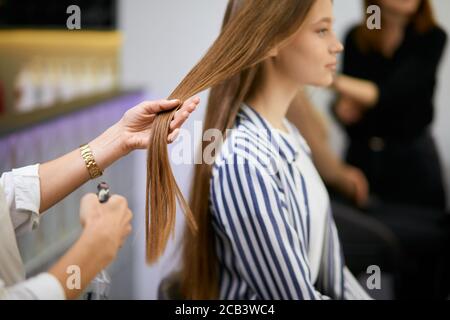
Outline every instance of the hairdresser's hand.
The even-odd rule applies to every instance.
[[[341,189],[345,196],[352,200],[357,206],[362,208],[366,207],[368,202],[369,196],[369,184],[367,179],[363,172],[359,169],[355,167],[348,165],[344,165],[341,176],[342,178],[342,187]]]
[[[105,203],[101,204],[95,194],[87,194],[82,199],[80,207],[80,220],[84,229],[82,237],[87,238],[92,241],[93,245],[97,245],[101,253],[105,254],[105,258],[109,264],[114,259],[118,251],[132,230],[131,223],[132,217],[132,213],[128,206],[127,200],[123,196],[114,195]]]
[[[79,238],[74,244],[48,271],[51,274],[59,281],[67,299],[75,299],[84,291],[95,276],[97,274],[114,260],[118,251],[131,231],[131,225],[132,213],[128,207],[126,199],[120,196],[112,196],[107,203],[100,204],[95,194],[88,194],[81,200],[80,213],[80,217],[83,228],[83,232]],[[68,286],[71,274],[68,273],[69,267],[77,266],[80,271],[80,286],[76,288]]]
[[[159,101],[149,101],[143,102],[126,112],[119,123],[124,133],[124,140],[125,148],[128,152],[137,149],[148,149],[149,137],[153,121],[158,112],[170,110],[177,106],[179,102],[178,100],[161,100]],[[181,108],[176,113],[170,125],[170,132],[168,136],[168,143],[173,142],[176,138],[182,125],[196,108],[200,101],[199,97],[192,97],[184,102]]]
[[[158,101],[145,101],[128,110],[119,121],[89,143],[98,166],[103,170],[119,159],[125,156],[132,151],[138,149],[145,149],[149,147],[150,135],[153,122],[157,114],[161,112],[170,110],[174,108],[179,104],[178,100],[169,101],[167,100],[160,100]],[[188,118],[198,105],[200,100],[197,96],[186,100],[182,106],[176,113],[170,125],[170,131],[168,137],[168,143],[173,142],[178,134],[181,126]]]

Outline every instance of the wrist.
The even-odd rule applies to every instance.
[[[89,145],[92,151],[95,160],[100,169],[104,170],[117,160],[129,153],[129,150],[127,150],[125,142],[124,131],[120,123],[117,123],[109,128],[99,136],[90,142]]]
[[[100,230],[96,230],[96,228],[91,226],[89,222],[88,222],[83,230],[81,235],[78,240],[77,244],[89,253],[89,255],[97,260],[97,264],[103,268],[110,264],[114,259],[116,255],[117,251],[107,237],[102,237],[102,232],[105,232]]]

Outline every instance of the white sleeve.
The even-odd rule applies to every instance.
[[[0,185],[4,190],[8,206],[10,211],[10,215],[16,235],[18,235],[32,230],[38,227],[39,223],[40,193],[40,184],[38,172],[39,168],[39,164],[16,169],[5,173],[0,177]]]
[[[5,287],[4,283],[0,278],[0,299],[3,300],[64,300],[65,296],[64,289],[58,280],[52,275],[48,273],[41,273],[41,274],[9,287]]]

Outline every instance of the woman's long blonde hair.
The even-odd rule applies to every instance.
[[[211,88],[203,130],[213,128],[221,130],[222,134],[234,124],[240,105],[248,95],[254,84],[262,61],[268,57],[270,50],[290,37],[299,29],[315,0],[230,0],[226,11],[222,30],[217,39],[197,65],[191,70],[169,97],[184,100],[206,89]],[[211,173],[211,166],[203,163],[196,165],[192,184],[190,206],[185,200],[174,178],[169,161],[166,141],[170,122],[176,110],[157,115],[154,123],[148,152],[147,171],[146,225],[147,259],[149,263],[155,262],[164,251],[169,237],[174,230],[177,198],[187,219],[188,226],[184,235],[183,251],[182,292],[184,297],[190,299],[210,299],[218,297],[217,263],[209,209],[209,193]],[[203,142],[200,150],[202,155],[206,145]]]

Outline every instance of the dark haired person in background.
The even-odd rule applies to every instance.
[[[381,30],[370,30],[363,24],[352,28],[346,36],[343,75],[337,76],[334,87],[339,96],[333,110],[337,119],[344,127],[349,139],[346,159],[348,163],[361,169],[368,179],[371,193],[385,205],[374,211],[373,216],[390,228],[400,241],[406,256],[402,267],[408,276],[403,279],[402,288],[397,293],[402,298],[442,297],[448,294],[448,286],[442,278],[433,280],[432,275],[436,274],[438,269],[444,274],[448,252],[448,228],[442,223],[446,218],[444,212],[446,204],[444,185],[439,157],[430,129],[433,118],[433,99],[436,83],[436,74],[446,43],[446,33],[436,24],[429,0],[365,0],[365,6],[376,5],[381,6],[382,24]]]

